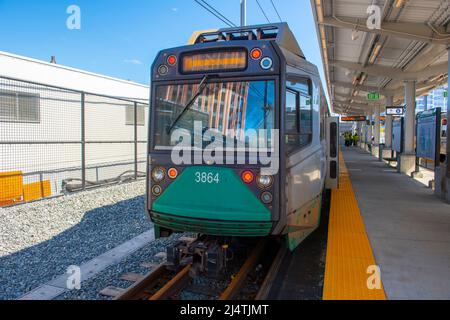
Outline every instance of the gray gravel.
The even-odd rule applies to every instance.
[[[27,204],[15,207],[0,209],[0,300],[17,298],[46,282],[66,272],[66,268],[71,265],[80,265],[98,256],[152,228],[152,224],[147,217],[144,210],[144,204],[145,182],[137,182],[90,191],[69,196]]]
[[[166,251],[166,247],[177,242],[179,238],[187,234],[175,234],[168,238],[157,239],[141,249],[132,254],[120,263],[110,267],[101,272],[94,277],[82,283],[81,290],[74,290],[66,293],[56,298],[55,300],[110,300],[113,298],[100,295],[100,291],[110,286],[112,286],[126,289],[133,283],[125,281],[119,279],[121,275],[128,273],[139,273],[144,275],[152,270],[141,266],[144,263],[149,263],[160,264],[166,260],[162,257],[157,257],[158,254]]]

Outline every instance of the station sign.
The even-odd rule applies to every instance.
[[[446,99],[448,96],[448,91],[444,91],[443,97],[444,96]]]
[[[402,107],[395,107],[387,106],[386,109],[386,115],[401,116],[405,115],[404,114],[404,108]]]
[[[380,93],[374,92],[370,93],[369,93],[367,98],[369,99],[367,100],[374,101],[380,100]]]
[[[341,120],[343,122],[363,122],[367,120],[368,119],[364,116],[349,116],[345,117],[342,117]]]

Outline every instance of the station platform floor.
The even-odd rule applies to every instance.
[[[450,206],[433,195],[433,191],[414,179],[399,173],[393,168],[359,148],[342,149],[340,189],[332,192],[328,235],[323,298],[332,300],[347,299],[371,300],[376,299],[402,300],[419,299],[450,299]],[[377,273],[369,267],[374,264],[379,267],[382,281],[381,287],[377,288],[371,287],[374,283],[371,275]]]

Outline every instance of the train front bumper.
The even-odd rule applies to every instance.
[[[153,222],[158,226],[176,231],[186,231],[211,235],[220,236],[252,237],[261,237],[270,235],[273,226],[273,222],[261,222],[253,221],[249,222],[245,221],[232,221],[210,220],[190,218],[154,212],[150,213]]]

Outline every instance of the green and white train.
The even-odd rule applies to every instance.
[[[156,227],[157,237],[169,235],[173,232],[186,231],[209,235],[228,237],[262,237],[271,236],[284,237],[292,251],[317,228],[320,222],[321,204],[324,191],[337,186],[339,173],[338,160],[338,119],[331,117],[317,67],[308,62],[287,24],[282,23],[195,33],[188,45],[160,51],[152,68],[151,107],[150,114],[147,210]]]

